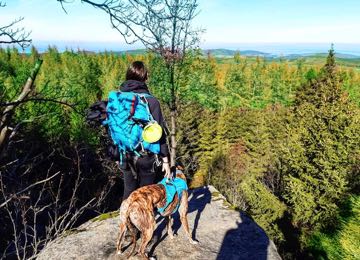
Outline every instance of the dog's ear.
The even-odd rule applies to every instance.
[[[176,168],[177,170],[184,171],[184,167],[180,165],[177,165]]]
[[[176,164],[176,169],[181,170],[179,171],[184,171],[185,167],[184,166],[181,162],[177,161]]]

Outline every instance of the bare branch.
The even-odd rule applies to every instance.
[[[27,32],[24,27],[17,27],[18,24],[24,20],[24,18],[23,17],[19,17],[11,22],[12,23],[2,26],[0,26],[0,44],[15,44],[19,45],[22,49],[24,49],[30,45],[32,41],[29,37],[30,37],[31,32]],[[7,6],[4,2],[0,2],[0,8]]]
[[[53,175],[47,178],[40,181],[38,181],[30,185],[24,189],[18,192],[11,197],[6,200],[1,205],[0,203],[0,208],[1,208],[7,205],[12,199],[17,197],[21,194],[26,192],[27,191],[31,189],[35,186],[45,183],[52,179],[60,173],[61,172],[58,172]]]
[[[56,103],[62,105],[67,106],[71,108],[76,112],[80,114],[82,114],[76,110],[76,104],[70,104],[66,102],[54,99],[48,98],[28,98],[26,99],[17,101],[1,103],[0,101],[0,107],[15,106],[17,106],[23,103],[32,102],[47,102]]]
[[[9,106],[5,106],[5,108],[0,115],[0,157],[11,133],[10,126],[10,122],[12,118],[12,116],[16,107],[16,105],[7,105]],[[35,65],[27,81],[23,87],[21,92],[18,97],[14,102],[21,102],[27,98],[27,97],[33,89],[35,79],[40,69],[42,62],[42,60],[38,60]]]
[[[77,224],[80,217],[84,216],[85,211],[90,208],[94,208],[102,204],[109,192],[109,186],[105,185],[99,196],[91,197],[85,201],[80,201],[79,196],[82,192],[82,184],[85,179],[84,173],[81,168],[84,148],[81,149],[75,148],[75,158],[71,158],[71,161],[75,167],[75,176],[71,174],[58,172],[51,174],[53,167],[53,162],[49,167],[43,180],[38,180],[17,192],[11,192],[12,188],[3,180],[8,180],[10,172],[6,172],[6,174],[0,174],[0,193],[5,201],[0,205],[0,209],[7,215],[5,218],[13,236],[9,246],[3,254],[3,257],[7,257],[21,259],[35,259],[42,248],[55,238],[62,235]],[[45,225],[43,231],[39,232],[39,226]],[[13,188],[18,188],[22,183],[17,183]],[[75,178],[74,181],[68,179],[68,177]],[[46,215],[48,220],[43,222]],[[9,166],[17,162],[11,162]]]
[[[110,23],[123,37],[127,44],[132,44],[139,41],[147,48],[153,50],[161,55],[167,53],[163,50],[169,48],[173,55],[175,52],[184,54],[187,48],[194,46],[198,40],[198,34],[202,32],[201,30],[193,30],[189,24],[197,14],[196,10],[198,6],[197,0],[104,0],[99,1],[91,0],[81,0],[82,3],[91,5],[105,12],[109,15]],[[70,2],[66,0],[56,0],[62,5]]]

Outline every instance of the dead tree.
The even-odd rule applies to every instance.
[[[83,217],[85,210],[90,208],[94,209],[101,205],[107,197],[110,191],[111,187],[108,185],[103,186],[100,193],[84,202],[79,197],[84,188],[84,183],[88,178],[86,171],[82,170],[82,165],[86,163],[86,159],[82,159],[86,149],[74,147],[74,168],[68,173],[55,170],[54,163],[51,164],[45,176],[34,179],[31,169],[35,161],[30,157],[25,164],[23,160],[16,160],[0,167],[0,215],[1,221],[7,221],[2,224],[8,224],[12,237],[4,251],[0,253],[0,259],[35,259],[40,251],[53,239],[62,235],[77,225],[79,218]],[[13,179],[10,172],[21,167],[21,172],[22,178]],[[43,158],[39,163],[49,161],[56,151],[54,151]],[[27,182],[29,179],[31,183]]]
[[[13,133],[14,128],[11,127],[11,120],[17,106],[26,100],[29,94],[33,91],[35,79],[40,69],[43,60],[38,60],[35,65],[35,66],[30,75],[30,76],[25,84],[22,89],[21,92],[15,101],[11,103],[6,103],[3,105],[4,109],[0,113],[0,158],[12,133]]]
[[[187,50],[197,45],[199,41],[199,35],[202,31],[191,26],[191,23],[197,14],[197,9],[198,5],[197,0],[96,0],[81,0],[81,2],[91,5],[105,12],[109,15],[111,25],[123,36],[127,44],[132,44],[136,42],[140,42],[148,49],[160,55],[165,61],[168,74],[168,84],[170,87],[170,99],[167,105],[169,106],[171,114],[171,165],[175,165],[176,151],[176,117],[178,110],[178,83],[176,79],[176,70],[182,62]],[[58,0],[65,11],[64,4],[74,2],[66,0]]]
[[[19,17],[8,24],[6,25],[0,25],[0,45],[3,44],[15,44],[19,45],[22,49],[24,49],[30,45],[32,41],[29,37],[30,37],[30,32],[27,32],[24,27],[18,27],[18,24],[24,20],[24,18],[23,17]],[[6,6],[5,2],[0,1],[0,8],[2,8]]]
[[[49,102],[58,104],[69,107],[77,113],[82,114],[76,108],[76,104],[71,104],[67,102],[62,101],[61,99],[66,97],[57,97],[57,99],[50,98],[45,96],[40,92],[36,92],[34,82],[42,64],[42,60],[38,60],[35,65],[30,75],[25,84],[22,88],[20,93],[16,99],[11,101],[4,101],[0,99],[0,160],[4,153],[8,143],[16,134],[23,123],[27,122],[28,123],[32,121],[26,120],[19,122],[13,122],[12,119],[14,113],[17,107],[25,103],[30,102]]]

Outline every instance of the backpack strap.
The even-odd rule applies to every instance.
[[[134,95],[132,100],[130,113],[129,118],[132,118],[135,112],[135,110],[137,103],[137,97],[138,96]]]
[[[154,121],[154,119],[151,113],[148,100],[147,99],[147,98],[152,97],[153,97],[152,95],[145,93],[140,93],[142,94],[138,94],[138,95],[142,101],[146,104],[146,106],[149,116],[149,121]]]

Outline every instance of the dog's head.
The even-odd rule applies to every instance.
[[[175,169],[175,176],[176,178],[180,178],[184,180],[185,181],[186,181],[186,177],[183,171],[184,169],[181,165],[177,165]]]

